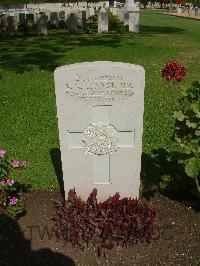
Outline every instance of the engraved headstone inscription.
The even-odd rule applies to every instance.
[[[62,165],[65,191],[67,196],[69,189],[75,188],[77,193],[83,199],[87,199],[93,188],[97,188],[98,194],[98,200],[102,201],[118,192],[123,197],[139,197],[142,143],[144,98],[144,69],[140,66],[126,63],[101,61],[99,62],[88,62],[64,66],[56,69],[54,73],[58,122]]]

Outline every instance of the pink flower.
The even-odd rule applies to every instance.
[[[18,168],[19,166],[19,161],[18,160],[14,160],[12,163],[12,167],[14,168]]]
[[[6,152],[4,150],[0,150],[0,158],[3,158],[4,157]]]
[[[11,206],[15,206],[17,204],[18,200],[16,197],[14,197],[10,199],[10,201],[9,205]]]
[[[14,185],[15,181],[11,179],[7,178],[3,178],[0,182],[0,184],[1,184],[5,186],[6,185],[10,186]]]
[[[23,168],[27,168],[28,164],[27,165],[27,161],[22,161],[21,165]]]
[[[4,177],[0,182],[0,184],[5,185],[7,181]]]
[[[6,182],[7,185],[12,186],[15,182],[15,181],[11,179],[7,179]]]

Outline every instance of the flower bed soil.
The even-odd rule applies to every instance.
[[[17,221],[17,222],[5,215],[1,214],[0,225],[0,266],[24,265],[22,266],[31,265],[37,266],[61,265],[70,266],[74,265],[78,266],[87,266],[103,265],[107,266],[116,265],[173,265],[200,265],[200,213],[189,206],[158,194],[151,197],[148,203],[152,205],[158,214],[158,222],[160,229],[160,234],[158,238],[150,243],[141,244],[126,248],[118,247],[111,250],[107,258],[97,256],[97,251],[91,246],[83,252],[72,247],[70,243],[66,244],[61,240],[57,240],[52,234],[54,223],[51,218],[55,213],[54,200],[60,198],[58,190],[47,190],[45,191],[33,191],[26,194],[26,203],[25,201],[26,214]],[[141,196],[141,201],[146,201],[145,196]]]

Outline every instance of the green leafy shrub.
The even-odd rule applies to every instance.
[[[200,172],[200,83],[196,81],[188,88],[182,91],[183,96],[180,102],[183,110],[176,111],[174,114],[174,118],[176,119],[175,132],[175,139],[179,145],[183,148],[186,155],[184,160],[179,161],[184,165],[186,174],[195,180],[199,194],[200,192],[200,186],[199,182]]]
[[[109,23],[109,31],[114,31],[118,33],[121,33],[125,31],[125,27],[124,27],[123,23],[121,23],[118,17],[118,16],[113,15],[108,9],[107,11]],[[97,23],[98,21],[98,15],[97,13],[93,15],[88,18],[88,22],[91,23]]]
[[[88,17],[88,22],[91,23],[97,23],[98,19],[98,14],[97,13],[93,15]]]
[[[109,31],[116,31],[118,33],[124,32],[125,31],[125,27],[124,26],[121,22],[118,16],[114,15],[109,11],[108,12],[109,27]]]
[[[59,27],[62,29],[66,29],[67,28],[67,24],[65,19],[64,21],[63,19],[59,21]]]

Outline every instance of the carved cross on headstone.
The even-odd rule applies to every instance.
[[[68,145],[69,149],[84,149],[85,153],[91,154],[93,157],[93,171],[95,179],[93,184],[111,184],[112,182],[110,174],[110,168],[112,153],[118,150],[118,148],[129,148],[134,146],[134,131],[118,131],[114,126],[110,124],[109,116],[110,108],[112,108],[112,105],[96,105],[91,107],[92,120],[90,125],[83,131],[79,132],[74,132],[68,131]]]

